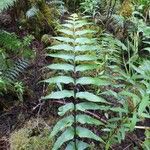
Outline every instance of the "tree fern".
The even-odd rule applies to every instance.
[[[87,21],[79,20],[77,14],[72,14],[68,21],[67,19],[65,24],[63,24],[63,29],[59,30],[65,36],[55,37],[59,42],[59,43],[55,45],[47,48],[55,53],[48,54],[48,56],[53,57],[57,59],[59,63],[52,64],[48,66],[49,69],[54,70],[62,71],[62,73],[56,76],[50,78],[44,81],[49,84],[55,84],[68,85],[68,88],[60,90],[53,92],[46,96],[41,99],[46,100],[57,100],[62,101],[60,100],[65,100],[65,104],[59,108],[59,115],[64,116],[69,113],[68,117],[63,117],[54,127],[50,135],[50,138],[54,136],[59,135],[53,147],[53,150],[57,150],[65,144],[63,143],[67,143],[66,150],[81,150],[86,149],[89,145],[85,139],[90,139],[105,143],[102,138],[97,135],[86,126],[89,125],[104,125],[101,121],[85,113],[87,109],[94,110],[97,106],[99,110],[101,102],[104,104],[109,103],[103,98],[98,96],[91,92],[81,90],[80,87],[86,85],[101,86],[105,85],[109,85],[109,81],[105,79],[98,78],[90,76],[85,76],[86,72],[90,70],[94,70],[97,66],[93,63],[97,60],[96,52],[99,48],[96,43],[96,39],[92,39],[88,38],[88,35],[94,33],[95,31],[87,29],[84,29],[84,26],[88,24]]]

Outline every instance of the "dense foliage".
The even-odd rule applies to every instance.
[[[18,150],[22,142],[18,139],[22,132],[26,134],[23,150],[32,149],[45,149],[50,148],[53,150],[63,149],[68,150],[98,150],[103,149],[107,150],[112,149],[118,150],[120,144],[122,149],[138,149],[149,150],[150,146],[150,77],[150,0],[75,0],[71,1],[67,0],[0,0],[0,112],[2,116],[15,113],[11,110],[19,110],[14,118],[21,121],[23,124],[22,114],[27,112],[27,120],[32,116],[40,117],[51,121],[42,122],[42,126],[48,126],[51,132],[48,140],[49,131],[40,130],[38,118],[36,122],[37,126],[32,130],[32,134],[24,127],[10,136],[11,149]],[[12,123],[9,127],[9,133],[18,128]],[[132,139],[130,144],[124,145],[131,138],[130,135],[137,137],[136,142]],[[9,137],[8,133],[1,136],[0,131],[0,137]],[[54,121],[48,119],[53,115]],[[41,136],[46,140],[41,142]],[[58,115],[56,112],[58,107]],[[33,139],[31,143],[29,139]]]

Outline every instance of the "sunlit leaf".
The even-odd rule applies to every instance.
[[[74,41],[74,39],[67,37],[54,37],[52,38],[63,42],[69,43],[73,43]]]
[[[73,31],[66,29],[62,29],[58,30],[58,31],[68,35],[72,35],[71,36],[74,34]]]
[[[82,77],[76,80],[78,81],[76,82],[77,84],[86,85],[93,85],[102,86],[106,86],[110,84],[111,84],[108,80],[96,78],[88,77]]]
[[[55,76],[57,77],[53,77],[43,81],[50,84],[55,83],[64,83],[65,84],[74,83],[74,79],[72,77],[66,76]]]
[[[74,66],[70,64],[52,64],[46,67],[53,70],[60,70],[69,71],[73,71],[74,70]]]
[[[66,90],[62,90],[62,91],[53,92],[50,94],[42,98],[43,100],[46,99],[59,99],[57,100],[65,98],[69,98],[73,96],[73,91]]]
[[[73,60],[74,59],[74,55],[70,54],[64,54],[61,53],[57,54],[49,54],[46,56],[55,57],[53,58],[58,58],[66,60]]]
[[[73,47],[67,44],[58,44],[60,45],[55,45],[47,48],[47,49],[56,50],[62,50],[69,51],[73,51]]]

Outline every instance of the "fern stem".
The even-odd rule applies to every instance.
[[[73,102],[74,106],[74,110],[73,114],[74,118],[74,140],[75,150],[77,150],[77,141],[76,143],[77,137],[77,133],[76,129],[77,125],[76,114],[77,116],[76,107],[76,102],[77,104],[76,99],[77,88],[76,81],[77,77],[76,76],[76,62],[75,57],[76,59],[75,45],[76,47],[75,42],[76,38],[75,33],[75,25],[74,23],[73,33],[73,37],[74,41],[73,45],[74,49],[74,56],[73,63],[74,69],[73,69],[74,83],[74,101]]]
[[[75,150],[77,150],[77,142],[76,144],[77,137],[77,133],[76,128],[77,124],[76,115],[77,115],[76,108],[76,95],[77,91],[76,82],[76,78],[75,76],[74,78],[74,84],[75,82],[74,89],[74,101],[73,102],[74,106],[74,110],[73,114],[74,118],[74,140],[75,146]],[[74,71],[74,75],[76,76],[76,74]],[[75,68],[75,67],[74,66],[74,68]]]
[[[77,88],[76,83],[76,67],[75,58],[75,54],[74,56],[74,63],[73,61],[74,65],[74,69],[73,73],[74,77],[74,97],[73,102],[74,106],[74,110],[73,114],[74,118],[74,138],[75,150],[77,150],[77,143],[76,145],[77,133],[76,128],[77,124],[76,115],[77,115],[76,108],[76,102],[77,104],[76,99]]]

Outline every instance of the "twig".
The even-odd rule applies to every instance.
[[[136,129],[141,129],[146,130],[150,130],[150,127],[142,126],[135,126]]]
[[[107,123],[107,121],[103,119],[94,113],[93,113],[89,111],[85,111],[85,113],[89,114],[102,121],[103,123]]]
[[[125,150],[126,150],[133,144],[128,145],[126,148],[122,149]]]

